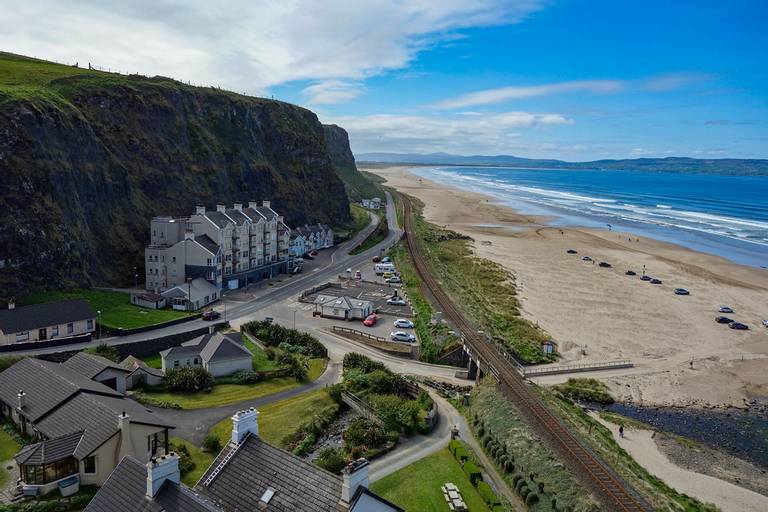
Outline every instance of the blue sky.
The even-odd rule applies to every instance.
[[[463,154],[501,154],[573,160],[657,156],[768,158],[768,1],[679,1],[473,0],[339,0],[311,1],[232,0],[216,5],[206,0],[81,0],[64,4],[55,0],[0,1],[0,49],[70,63],[78,61],[150,76],[156,74],[256,95],[272,96],[313,109],[323,122],[335,122],[348,129],[354,151],[432,152],[441,151]]]

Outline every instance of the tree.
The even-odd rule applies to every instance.
[[[210,453],[218,453],[221,449],[221,442],[217,435],[211,433],[205,436],[203,441],[202,446],[204,450]]]
[[[167,370],[165,378],[165,384],[169,390],[179,392],[196,392],[211,387],[213,383],[213,376],[202,367],[184,367]]]

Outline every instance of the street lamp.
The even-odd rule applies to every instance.
[[[102,312],[99,310],[97,310],[97,314],[98,334],[98,338],[101,339],[101,316]]]
[[[296,330],[296,316],[297,310],[294,309],[293,312],[293,329]]]

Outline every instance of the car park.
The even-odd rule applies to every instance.
[[[401,297],[392,297],[386,301],[388,305],[402,306],[406,306],[407,302]]]
[[[416,337],[412,334],[407,333],[403,331],[395,331],[390,334],[391,340],[396,341],[400,341],[407,342],[411,343],[416,341]]]
[[[609,263],[604,261],[601,261],[599,264],[600,267],[606,268],[610,268],[613,266]]]
[[[656,285],[662,284],[662,280],[655,278],[654,278],[650,280],[650,283]]]
[[[631,270],[627,270],[625,273],[625,275],[630,276],[635,276],[637,275],[635,271]]]
[[[407,319],[398,319],[394,321],[394,327],[403,329],[404,328],[409,329],[414,328],[414,325],[412,321]]]
[[[378,318],[376,314],[372,314],[368,316],[363,320],[363,325],[368,326],[366,327],[371,327],[375,326]]]
[[[576,250],[572,249],[568,249],[566,252],[568,253],[566,254],[577,254],[578,252]]]
[[[739,322],[733,322],[729,324],[729,328],[736,330],[748,330],[749,328],[747,325]]]
[[[218,319],[221,316],[219,312],[212,309],[211,310],[205,311],[202,316],[203,321],[210,321]]]
[[[587,262],[592,261],[592,258],[588,256],[584,256],[583,258],[582,256],[582,261],[586,261]]]
[[[651,277],[647,275],[642,275],[640,279],[643,281],[651,281],[652,279]]]
[[[687,289],[681,288],[676,288],[673,292],[677,295],[690,295],[690,293]]]
[[[731,314],[735,312],[734,311],[731,307],[725,306],[721,306],[720,308],[719,306],[718,312],[723,313],[727,313]]]
[[[715,320],[716,322],[722,324],[729,324],[733,322],[733,320],[727,317],[723,316],[719,316],[715,318]]]

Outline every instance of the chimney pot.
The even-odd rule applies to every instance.
[[[204,205],[197,205],[196,208],[196,214],[201,215],[205,215],[206,212],[205,207]]]
[[[190,230],[192,229],[187,229],[185,232],[185,240],[190,240],[194,241],[195,240],[195,236],[194,231]]]
[[[349,463],[343,471],[341,502],[348,505],[360,486],[368,488],[369,482],[369,477],[368,470],[369,464],[366,458],[360,458]]]
[[[226,205],[222,204],[217,204],[216,207],[218,212],[220,212],[224,213],[226,210]]]
[[[16,300],[12,299],[8,302],[8,310],[12,310],[15,309],[15,301]]]
[[[241,211],[242,209],[242,203],[234,203],[234,209],[238,211]]]
[[[256,201],[249,201],[248,206],[250,208],[254,209],[258,207],[258,202]]]
[[[259,412],[254,408],[252,407],[246,410],[239,411],[232,416],[232,424],[231,443],[238,444],[242,441],[246,434],[250,433],[255,435],[259,435],[258,418]]]
[[[18,403],[18,407],[21,411],[22,408],[23,410],[26,405],[26,394],[23,390],[19,390],[19,392],[17,396]]]
[[[271,201],[265,200],[262,201],[262,206],[266,208],[270,208],[271,206]]]

